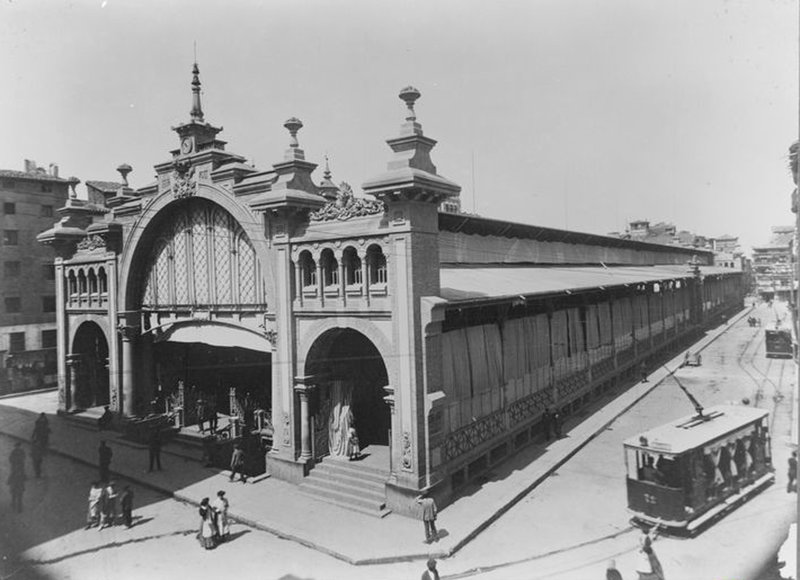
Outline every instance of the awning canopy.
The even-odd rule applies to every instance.
[[[225,347],[238,347],[266,353],[271,353],[272,346],[264,336],[245,328],[217,323],[191,321],[183,323],[179,322],[169,327],[154,340],[160,342],[202,343],[214,346]]]
[[[556,267],[514,266],[443,267],[440,271],[441,297],[452,302],[464,300],[486,299],[582,290],[633,284],[690,278],[694,276],[685,265],[665,266],[624,266],[604,267],[600,266]],[[701,266],[701,276],[738,273],[738,271],[727,268]]]

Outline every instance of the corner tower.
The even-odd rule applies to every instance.
[[[414,495],[436,484],[431,479],[431,462],[428,451],[430,435],[427,422],[429,412],[428,391],[438,390],[440,370],[422,362],[440,360],[426,345],[426,312],[431,310],[422,299],[428,297],[434,300],[440,294],[438,209],[443,201],[458,197],[461,187],[438,174],[429,154],[437,142],[424,134],[413,108],[421,93],[409,85],[398,94],[407,106],[407,112],[398,137],[386,141],[394,153],[385,172],[363,183],[364,192],[372,195],[385,204],[390,237],[389,250],[392,271],[396,273],[392,280],[395,356],[398,361],[398,381],[389,395],[396,413],[395,427],[399,433],[393,435],[400,468],[395,472],[396,480],[387,484],[387,502],[390,508],[399,513],[411,513]]]

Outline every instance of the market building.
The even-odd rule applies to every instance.
[[[461,486],[538,437],[542,412],[549,406],[569,412],[603,390],[615,387],[713,320],[742,305],[741,273],[712,266],[712,252],[494,220],[457,212],[460,186],[440,175],[430,156],[436,141],[425,135],[414,110],[420,92],[409,86],[399,94],[407,109],[399,135],[386,141],[392,152],[386,171],[366,180],[358,196],[346,184],[334,185],[328,165],[319,184],[311,176],[317,165],[306,159],[297,138],[302,122],[288,119],[289,145],[283,158],[264,170],[251,166],[217,137],[221,129],[205,121],[201,106],[199,72],[194,66],[190,120],[174,128],[178,141],[168,160],[156,165],[157,181],[136,190],[128,185],[129,166],[121,166],[122,184],[113,192],[87,200],[70,199],[59,212],[60,222],[38,238],[56,249],[60,409],[65,412],[107,404],[128,420],[149,412],[162,395],[173,401],[182,425],[193,424],[191,397],[214,400],[222,413],[241,417],[270,440],[265,466],[273,476],[295,482],[309,493],[376,514],[415,512],[415,496],[426,491],[445,503]],[[365,474],[355,479],[332,468],[347,454],[347,433],[353,424],[369,459],[347,467]]]

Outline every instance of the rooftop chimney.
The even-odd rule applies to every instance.
[[[59,178],[59,168],[57,164],[51,163],[49,165],[49,174],[53,177]]]

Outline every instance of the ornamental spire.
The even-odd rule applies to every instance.
[[[196,61],[193,65],[192,75],[193,73],[193,79],[191,83],[193,96],[192,99],[192,108],[190,113],[192,121],[197,122],[204,122],[204,118],[201,105],[200,92],[201,83],[199,79],[199,68]]]

